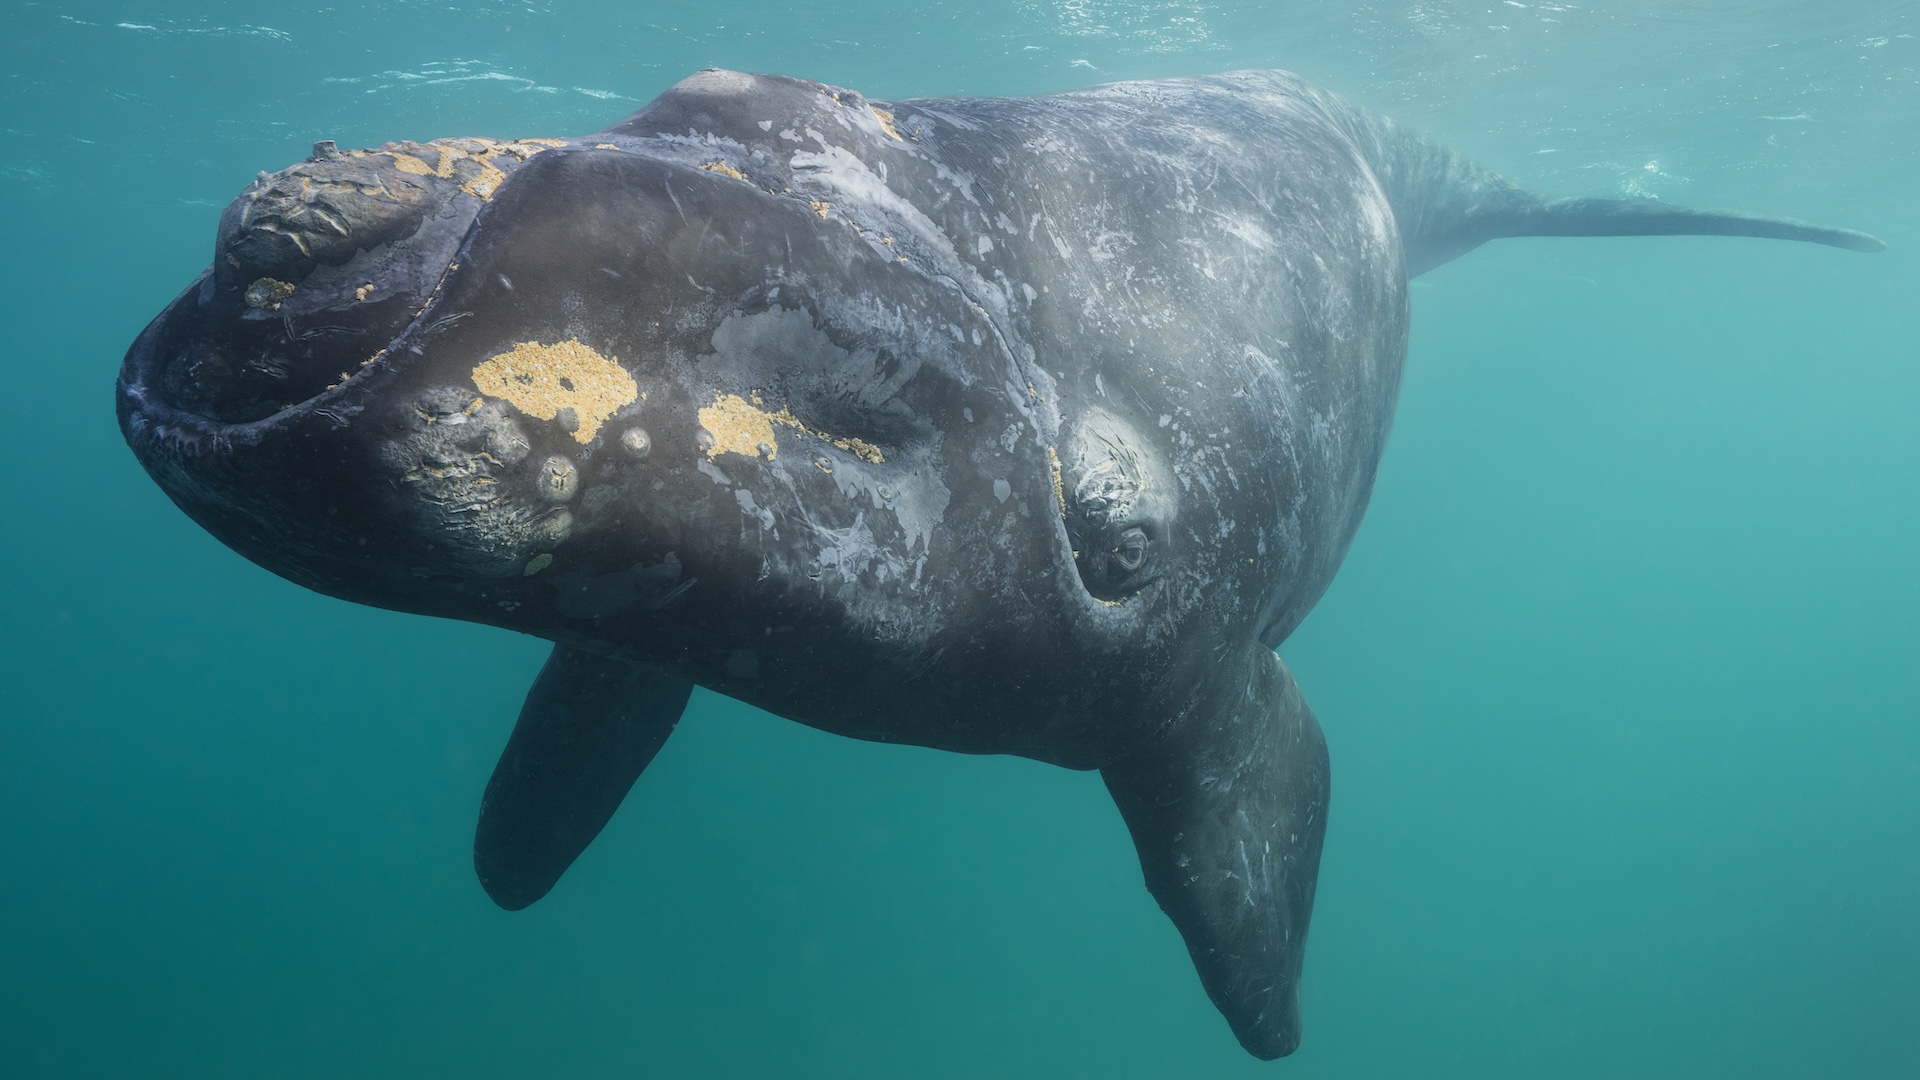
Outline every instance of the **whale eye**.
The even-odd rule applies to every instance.
[[[1145,560],[1149,541],[1143,529],[1136,527],[1127,529],[1120,537],[1112,554],[1112,560],[1118,569],[1127,573],[1131,573],[1138,570]]]
[[[1171,528],[1178,506],[1179,486],[1164,465],[1156,442],[1140,433],[1158,429],[1130,423],[1124,417],[1093,407],[1070,421],[1058,449],[1048,451],[1067,539],[1082,586],[1095,599],[1111,605],[1123,602],[1152,586],[1171,566],[1178,545]]]
[[[1075,562],[1083,584],[1089,593],[1102,601],[1117,602],[1137,593],[1157,576],[1155,560],[1150,557],[1152,539],[1147,528],[1140,525],[1122,526],[1111,526],[1088,529],[1092,536],[1083,535],[1075,544]]]

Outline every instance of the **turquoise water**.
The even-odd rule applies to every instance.
[[[1920,499],[1920,10],[1913,3],[1402,3],[1258,5],[1094,0],[873,4],[169,4],[11,4],[1,16],[5,334],[0,456],[9,466],[0,589],[0,1075],[25,1077],[672,1076],[1908,1077],[1920,1075]],[[207,263],[219,210],[260,170],[287,166],[323,137],[350,146],[445,135],[550,136],[601,127],[704,65],[804,75],[884,96],[1035,93],[1113,79],[1286,66],[1419,127],[1535,189],[1738,207],[1865,229],[1889,241],[1884,255],[1713,238],[1501,241],[1419,280],[1403,402],[1367,523],[1329,596],[1283,650],[1328,733],[1336,783],[1304,988],[1305,1044],[1275,1065],[1247,1058],[1202,994],[1178,937],[1145,892],[1125,830],[1095,775],[834,739],[704,693],[616,819],[549,898],[521,914],[498,911],[473,880],[469,852],[478,796],[546,647],[502,632],[357,608],[301,591],[230,554],[169,505],[119,441],[110,396],[119,357],[142,325]]]

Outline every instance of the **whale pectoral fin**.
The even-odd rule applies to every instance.
[[[1266,1060],[1292,1053],[1300,1040],[1299,982],[1328,806],[1329,771],[1324,739],[1290,674],[1276,655],[1262,649],[1235,704],[1215,714],[1194,716],[1160,740],[1101,771],[1135,841],[1148,889],[1182,934],[1207,992],[1248,1052]]]
[[[670,736],[689,698],[693,686],[652,666],[599,657],[557,645],[528,695],[512,735],[484,791],[474,847],[475,869],[488,895],[503,908],[518,911],[544,896],[611,818],[632,785]]]

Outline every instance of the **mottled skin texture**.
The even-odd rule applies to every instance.
[[[1495,236],[1558,232],[1746,232],[1867,248],[1868,237],[1761,219],[1590,201],[1550,203],[1284,72],[1119,85],[1043,98],[876,102],[810,81],[709,71],[686,80],[630,119],[587,137],[536,144],[407,144],[343,156],[330,150],[251,187],[224,218],[214,268],[152,324],[127,357],[119,405],[128,442],[181,508],[246,556],[308,587],[362,603],[502,625],[557,643],[484,800],[475,861],[488,891],[508,908],[538,900],[597,832],[671,730],[692,683],[845,735],[1101,769],[1138,845],[1147,884],[1185,936],[1207,990],[1250,1052],[1273,1058],[1297,1046],[1299,972],[1326,814],[1329,772],[1318,726],[1274,651],[1328,586],[1360,521],[1388,430],[1408,337],[1407,278]],[[637,396],[607,416],[537,409],[482,393],[476,366],[525,346],[576,342],[628,373]]]

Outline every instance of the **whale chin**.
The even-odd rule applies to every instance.
[[[361,305],[351,320],[305,340],[287,330],[292,318],[250,306],[242,290],[222,288],[211,268],[146,328],[127,353],[116,392],[121,432],[138,460],[169,498],[208,532],[254,563],[305,588],[351,601],[428,614],[455,614],[419,589],[423,571],[449,573],[442,560],[421,552],[420,529],[381,497],[379,478],[353,439],[344,437],[346,422],[367,412],[367,381],[388,377],[412,357],[402,348],[400,361],[369,365],[361,352],[393,339],[412,315],[411,299]]]

